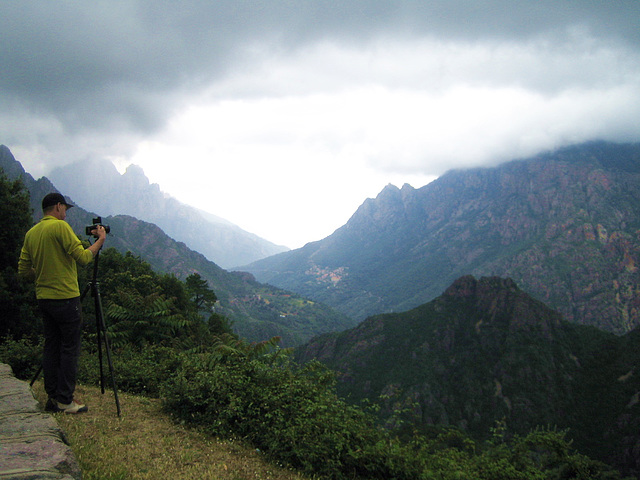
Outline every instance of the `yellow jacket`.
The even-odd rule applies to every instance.
[[[78,283],[76,262],[86,266],[93,258],[93,253],[84,247],[68,223],[48,215],[27,232],[20,256],[18,267],[18,273],[22,276],[29,276],[33,270],[35,274],[36,295],[37,299],[65,299],[74,298],[80,295]]]

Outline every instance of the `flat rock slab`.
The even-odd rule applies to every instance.
[[[36,479],[58,479],[71,480],[82,479],[81,471],[61,429],[53,417],[43,411],[35,399],[27,382],[21,381],[14,377],[10,366],[0,363],[0,480],[11,479],[19,480]]]

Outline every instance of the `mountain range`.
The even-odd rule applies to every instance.
[[[523,435],[540,425],[566,429],[579,451],[635,475],[640,474],[640,377],[636,374],[640,361],[640,328],[620,337],[593,327],[566,322],[560,314],[522,291],[513,280],[496,277],[475,278],[469,275],[457,279],[436,299],[406,312],[375,315],[347,331],[323,335],[296,349],[297,359],[304,362],[315,358],[338,372],[338,392],[355,404],[365,399],[381,405],[381,418],[388,424],[427,433],[433,428],[452,426],[471,434],[475,438],[487,439],[496,425],[502,425],[507,435]]]
[[[356,324],[353,320],[326,306],[309,300],[294,293],[258,282],[248,273],[227,271],[181,242],[174,240],[156,225],[128,215],[102,216],[102,223],[110,226],[111,232],[107,237],[106,248],[113,247],[124,253],[129,251],[151,265],[156,271],[173,274],[183,280],[189,275],[197,272],[206,280],[217,296],[216,311],[228,317],[233,323],[234,331],[249,341],[260,341],[276,336],[281,336],[283,346],[297,345],[321,333],[348,328]],[[21,178],[30,194],[31,204],[35,222],[42,217],[41,200],[47,193],[58,190],[47,177],[36,180],[28,174],[6,146],[0,145],[0,167],[10,179]],[[82,238],[86,226],[92,224],[96,214],[86,210],[72,197],[68,197],[76,207],[68,210],[67,221]]]
[[[225,269],[249,263],[288,250],[287,246],[279,246],[246,231],[224,219],[182,203],[162,191],[157,184],[151,184],[140,167],[131,164],[122,176],[109,160],[89,159],[53,169],[47,177],[61,192],[71,197],[85,208],[99,213],[103,216],[125,214],[157,225],[172,238],[185,243],[191,249],[199,252],[213,262]]]
[[[503,424],[511,436],[543,424],[567,429],[580,451],[636,475],[640,472],[640,385],[637,374],[640,357],[640,290],[638,274],[640,230],[640,145],[592,142],[509,162],[496,167],[451,171],[422,188],[388,186],[374,199],[367,199],[344,226],[325,239],[248,264],[244,271],[229,272],[169,236],[158,226],[129,215],[114,215],[102,219],[113,228],[107,244],[141,257],[159,271],[174,273],[180,278],[196,271],[206,278],[220,300],[220,311],[231,317],[238,332],[250,340],[259,340],[282,334],[286,345],[295,345],[298,361],[316,358],[338,371],[338,390],[354,403],[364,399],[381,404],[381,419],[388,424],[426,431],[446,424],[485,438],[496,424]],[[0,166],[11,179],[20,176],[31,193],[34,221],[39,217],[41,197],[56,187],[47,178],[33,180],[5,147],[0,147]],[[80,233],[95,215],[79,207],[71,210],[68,221]],[[120,177],[141,174],[133,170]]]
[[[386,186],[375,199],[367,199],[345,225],[326,238],[297,249],[260,260],[241,268],[255,275],[256,279],[324,303],[359,321],[378,313],[404,311],[430,301],[462,275],[509,277],[513,279],[523,290],[561,313],[566,320],[622,334],[640,324],[640,277],[637,270],[640,263],[640,144],[618,144],[591,142],[541,154],[529,159],[515,160],[495,167],[450,171],[422,188]]]
[[[237,284],[239,278],[260,282],[261,288],[279,288],[341,312],[340,325],[362,321],[370,315],[409,310],[434,298],[461,275],[511,277],[524,291],[560,312],[567,321],[594,326],[622,335],[640,323],[640,287],[637,266],[640,261],[640,144],[618,144],[591,142],[488,168],[451,171],[422,188],[386,186],[375,199],[367,199],[344,226],[325,239],[253,262],[234,274],[225,270],[224,277]],[[95,177],[114,188],[112,193],[90,195],[88,186],[84,195],[92,202],[101,197],[114,197],[115,205],[162,218],[182,232],[196,232],[204,224],[200,213],[167,197],[134,166],[121,176],[112,166],[88,162],[86,180],[75,182],[82,185],[95,185]],[[112,240],[123,244],[158,268],[180,270],[160,248],[155,255],[140,250],[141,241]],[[221,294],[226,286],[216,271],[208,275]],[[140,229],[156,232],[152,224]],[[287,318],[287,313],[279,312],[277,318]],[[195,251],[184,246],[191,256]]]

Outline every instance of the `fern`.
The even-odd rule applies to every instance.
[[[158,343],[175,337],[178,332],[188,326],[190,321],[181,314],[174,312],[174,302],[157,293],[143,296],[135,292],[127,292],[121,291],[117,304],[114,300],[109,303],[106,313],[107,317],[113,322],[108,329],[110,335],[113,339],[113,344],[118,346],[128,342],[138,346],[149,343],[149,344]]]

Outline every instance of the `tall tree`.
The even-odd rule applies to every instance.
[[[198,311],[204,311],[211,312],[217,300],[217,296],[215,295],[214,291],[210,289],[206,280],[201,277],[197,272],[188,276],[185,281],[187,289],[191,297],[192,302],[196,305]]]
[[[27,190],[20,179],[10,181],[0,168],[0,316],[2,320],[0,324],[0,338],[10,334],[15,338],[27,335],[33,335],[39,331],[36,312],[35,297],[33,286],[30,282],[19,282],[17,276],[17,264],[25,233],[31,227],[33,220],[29,194]]]
[[[21,179],[10,181],[0,168],[0,217],[1,221],[0,236],[0,270],[10,267],[17,268],[17,262],[26,231],[30,228],[33,222],[32,211],[30,205],[30,196]]]

